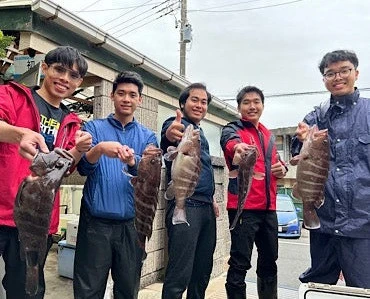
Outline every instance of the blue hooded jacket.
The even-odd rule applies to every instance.
[[[122,123],[116,120],[111,113],[108,118],[94,120],[86,123],[84,130],[90,133],[93,138],[92,147],[103,141],[116,141],[133,149],[136,156],[136,163],[134,167],[128,167],[117,158],[110,158],[104,155],[101,156],[97,163],[93,164],[89,163],[84,155],[78,164],[77,168],[79,173],[87,178],[83,191],[83,200],[90,214],[96,217],[119,220],[126,220],[135,217],[134,195],[133,188],[130,182],[130,177],[122,171],[125,167],[131,175],[137,175],[137,166],[143,152],[148,144],[153,144],[158,145],[155,135],[152,131],[140,124],[135,120],[127,124],[123,128]]]

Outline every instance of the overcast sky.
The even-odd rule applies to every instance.
[[[356,52],[360,61],[360,75],[356,85],[360,88],[370,88],[370,41],[368,35],[370,31],[370,1],[364,0],[221,0],[188,0],[188,20],[192,27],[193,39],[187,47],[186,76],[191,82],[200,81],[206,83],[210,92],[220,98],[234,98],[240,88],[246,85],[255,85],[263,90],[266,95],[284,93],[323,91],[324,87],[317,65],[325,53],[337,49],[350,49]],[[76,13],[81,17],[108,32],[125,43],[174,72],[179,73],[179,28],[175,28],[176,22],[180,20],[180,11],[178,1],[144,0],[87,0],[83,2],[73,0],[53,0],[65,8]],[[327,96],[319,94],[308,99],[300,98],[281,97],[274,99],[266,99],[264,114],[261,120],[269,127],[294,126],[316,104],[320,103]],[[175,10],[165,16],[159,17],[173,9]]]

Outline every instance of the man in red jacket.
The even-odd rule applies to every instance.
[[[61,103],[63,99],[69,97],[82,82],[87,70],[87,64],[85,60],[77,50],[71,47],[59,47],[46,54],[42,67],[44,78],[41,88],[36,87],[31,89],[13,82],[0,86],[0,253],[3,257],[5,264],[5,274],[3,283],[8,299],[17,299],[30,298],[25,292],[25,262],[20,259],[20,251],[17,228],[14,222],[13,213],[14,204],[18,188],[24,178],[30,174],[29,166],[38,149],[46,153],[57,147],[67,149],[74,156],[76,164],[84,153],[91,147],[92,138],[90,134],[80,131],[81,121],[76,114],[72,113]],[[60,197],[58,192],[55,199],[49,231],[48,245],[47,250],[51,248],[52,242],[51,234],[57,231],[59,219],[59,207]],[[45,284],[43,269],[45,260],[39,272],[39,285],[37,294],[31,298],[44,298]]]
[[[221,143],[228,169],[233,171],[235,167],[232,163],[235,153],[242,152],[244,148],[251,145],[256,146],[258,154],[257,162],[254,167],[254,173],[260,176],[252,179],[251,187],[244,204],[242,213],[235,227],[231,232],[231,246],[228,272],[226,282],[227,299],[246,299],[245,275],[251,267],[251,258],[254,242],[258,250],[257,271],[257,283],[258,295],[260,299],[277,299],[277,268],[276,261],[278,257],[278,226],[276,210],[277,179],[285,177],[286,169],[283,163],[279,160],[273,136],[269,130],[263,125],[259,121],[264,108],[264,96],[261,90],[253,86],[246,86],[238,93],[237,98],[238,109],[241,115],[241,119],[228,124],[222,129]],[[230,225],[236,216],[238,204],[238,187],[236,178],[229,179],[227,207]]]

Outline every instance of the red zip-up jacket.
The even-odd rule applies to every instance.
[[[0,225],[14,227],[16,226],[14,222],[13,211],[16,195],[19,187],[23,179],[30,174],[29,166],[31,162],[21,157],[18,151],[20,146],[17,144],[4,143],[0,142]],[[40,117],[38,109],[33,99],[31,91],[28,87],[12,82],[8,84],[0,86],[0,119],[11,125],[27,128],[40,133]],[[63,120],[58,131],[55,143],[55,147],[63,148],[68,150],[75,146],[75,136],[76,132],[81,126],[81,121],[77,115],[73,113],[69,113]],[[59,216],[60,194],[58,189],[55,199],[49,230],[50,234],[57,232],[59,221]]]
[[[268,148],[270,138],[272,137],[271,132],[259,122],[257,129],[253,124],[248,121],[242,119],[230,123],[223,127],[220,142],[229,171],[236,167],[231,165],[234,155],[234,146],[242,142],[248,144],[257,146],[258,152],[258,157],[254,169],[254,173],[264,173],[265,177],[261,180],[253,178],[251,187],[243,209],[252,210],[269,210],[276,211],[277,178],[270,171],[266,174],[266,170],[269,162],[271,170],[271,165],[278,162],[277,152],[275,143],[270,156],[266,158],[266,152]],[[229,178],[228,192],[227,209],[237,209],[238,201],[237,178]]]

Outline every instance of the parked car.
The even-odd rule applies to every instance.
[[[301,235],[301,228],[299,220],[297,213],[301,210],[295,207],[293,203],[292,199],[289,195],[283,194],[277,194],[277,207],[278,229],[278,236],[280,237],[295,238],[299,238]]]

